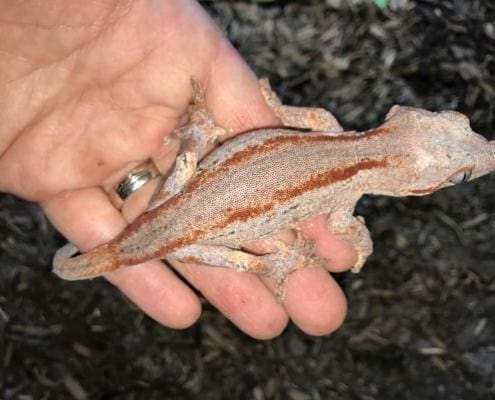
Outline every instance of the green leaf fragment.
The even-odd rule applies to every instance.
[[[388,4],[388,0],[374,0],[375,5],[378,7],[382,9],[386,8]]]

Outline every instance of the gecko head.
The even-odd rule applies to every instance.
[[[451,111],[432,112],[415,108],[394,106],[387,115],[385,125],[389,125],[394,131],[398,132],[396,146],[399,150],[400,160],[404,160],[401,167],[407,177],[401,182],[400,195],[425,195],[445,187],[457,185],[487,174],[495,170],[495,141],[489,141],[472,130],[468,118],[459,112]]]

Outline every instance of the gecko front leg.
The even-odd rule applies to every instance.
[[[198,162],[201,158],[208,144],[213,142],[220,136],[225,134],[226,130],[216,125],[211,114],[207,111],[203,91],[199,83],[195,78],[191,78],[191,83],[193,92],[192,103],[188,108],[189,120],[187,124],[172,133],[182,141],[180,149],[172,172],[165,178],[161,182],[150,201],[148,211],[149,211],[161,205],[174,196],[181,190],[195,173]]]
[[[259,82],[261,92],[266,102],[281,121],[284,126],[303,129],[308,129],[312,131],[343,132],[343,129],[335,117],[328,111],[321,108],[301,107],[289,106],[283,105],[280,99],[271,88],[268,79],[261,79]]]
[[[328,230],[337,237],[353,246],[357,253],[357,261],[351,270],[351,271],[356,273],[360,271],[366,260],[373,250],[373,244],[368,230],[365,224],[364,218],[360,216],[354,216],[353,211],[354,207],[345,210],[341,210],[330,213],[327,226]]]

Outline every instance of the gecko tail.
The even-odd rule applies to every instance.
[[[53,272],[59,277],[66,280],[78,280],[94,278],[105,274],[119,268],[120,264],[116,253],[112,246],[108,245],[104,245],[86,253],[75,256],[80,251],[73,244],[69,243],[56,251],[53,262]]]

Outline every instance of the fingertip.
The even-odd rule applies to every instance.
[[[314,241],[315,245],[315,253],[320,257],[329,260],[325,267],[329,272],[342,272],[347,270],[354,266],[357,261],[357,254],[354,248],[349,244],[339,239],[328,231],[327,226],[327,215],[319,215],[306,220],[301,229],[305,238]]]
[[[356,251],[349,244],[343,243],[344,248],[340,251],[336,250],[335,249],[333,258],[329,260],[325,267],[327,271],[337,273],[343,272],[347,271],[355,265],[358,259]]]
[[[347,301],[341,289],[332,277],[323,268],[306,268],[295,272],[290,276],[287,291],[287,295],[284,303],[289,314],[294,323],[303,331],[308,334],[316,336],[320,336],[330,334],[339,328],[345,319],[347,311]]]

